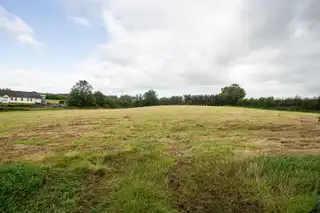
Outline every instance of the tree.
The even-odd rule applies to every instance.
[[[230,86],[228,86],[221,89],[221,94],[220,94],[222,99],[224,103],[224,104],[229,105],[236,105],[239,99],[241,99],[245,97],[246,95],[246,93],[244,89],[242,88],[237,84],[233,84]]]
[[[94,96],[92,92],[93,88],[88,82],[84,80],[81,80],[75,84],[71,90],[71,91],[68,97],[68,104],[69,106],[80,107],[89,107],[96,106],[96,104]]]
[[[159,104],[159,100],[155,91],[154,90],[150,90],[143,95],[143,100],[144,106],[154,106]]]
[[[105,103],[105,96],[102,92],[98,91],[97,90],[94,94],[95,102],[96,100],[96,105],[100,107],[104,107]]]
[[[159,103],[161,105],[172,105],[170,98],[165,97],[161,97],[163,98],[160,98]]]
[[[183,97],[181,96],[172,96],[170,99],[170,104],[173,105],[179,105],[183,104]]]
[[[108,96],[107,96],[104,101],[105,101],[105,103],[104,107],[107,108],[116,108],[115,101],[114,102],[114,97]]]
[[[45,96],[46,94],[46,99],[57,100],[66,100],[67,98],[67,94],[58,94],[46,93]]]
[[[136,98],[129,95],[123,95],[119,97],[120,101],[120,102],[122,106],[122,107],[127,108],[134,107],[135,103],[134,104],[135,99]]]
[[[144,105],[143,101],[143,97],[140,93],[139,95],[136,95],[134,99],[134,107],[143,107],[143,103]]]

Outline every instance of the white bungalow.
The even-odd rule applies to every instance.
[[[35,92],[15,91],[7,89],[3,90],[4,89],[0,89],[0,103],[7,104],[13,103],[28,104],[45,104],[46,102],[46,96]]]

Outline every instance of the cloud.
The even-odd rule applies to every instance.
[[[79,75],[75,72],[69,72],[66,77],[64,73],[44,72],[43,70],[27,69],[5,69],[1,68],[0,71],[2,78],[0,78],[0,82],[1,88],[9,88],[15,90],[31,91],[44,92],[58,92],[56,93],[68,92],[72,86],[71,82],[75,82],[81,79],[81,75]]]
[[[107,92],[124,92],[132,94],[150,89],[156,89],[160,94],[167,95],[189,93],[215,93],[226,84],[239,83],[248,90],[249,96],[293,96],[297,94],[305,96],[319,95],[320,89],[320,70],[320,16],[318,12],[320,1],[316,0],[268,0],[235,0],[231,2],[222,0],[164,0],[160,1],[140,0],[83,0],[79,1],[69,0],[64,4],[73,12],[97,21],[97,25],[103,26],[106,33],[106,41],[98,45],[94,53],[78,63],[74,67],[82,78],[87,79],[97,89]]]
[[[87,18],[83,17],[79,17],[71,16],[73,17],[69,17],[68,20],[73,23],[79,25],[81,25],[87,27],[91,27],[92,24],[91,23]]]
[[[246,76],[247,83],[252,82],[262,83],[263,86],[269,82],[274,82],[264,89],[262,85],[260,90],[270,91],[270,95],[275,94],[284,96],[288,94],[290,95],[299,94],[311,96],[316,95],[320,95],[319,73],[320,63],[317,59],[320,55],[320,29],[319,25],[320,17],[314,10],[320,7],[320,2],[315,0],[300,1],[296,0],[289,0],[279,1],[273,0],[268,2],[261,0],[248,0],[241,15],[241,20],[247,31],[247,43],[249,47],[246,56],[239,57],[242,62],[255,67],[251,74]],[[262,53],[261,58],[257,58],[258,53]]]
[[[32,44],[33,45],[38,47],[39,45],[40,47],[40,43],[36,40],[35,39],[35,38],[30,35],[26,34],[22,34],[16,37],[16,39],[22,43]]]
[[[1,5],[0,6],[0,30],[2,29],[1,28],[16,38],[19,42],[32,45],[39,47],[40,43],[36,40],[34,32],[32,28],[20,18],[14,14],[9,12]]]
[[[131,93],[152,88],[162,90],[173,90],[181,93],[186,87],[223,85],[232,82],[227,79],[228,71],[224,64],[224,56],[219,53],[227,54],[226,46],[230,45],[229,32],[237,28],[237,12],[239,8],[237,1],[225,11],[227,4],[220,0],[216,5],[206,1],[199,1],[200,3],[191,0],[174,2],[166,0],[161,2],[137,1],[133,2],[122,0],[118,1],[109,1],[108,5],[101,5],[101,19],[107,32],[109,40],[104,44],[100,45],[95,55],[81,63],[79,67],[83,72],[91,73],[93,77],[98,75],[97,81],[109,82],[103,85],[99,84],[102,89],[107,90],[111,88]],[[226,13],[227,17],[220,19]],[[182,8],[177,12],[176,7]]]

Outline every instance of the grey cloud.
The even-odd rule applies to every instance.
[[[289,28],[297,14],[297,10],[300,5],[298,0],[271,0],[267,1],[263,0],[248,0],[242,12],[241,17],[246,30],[247,30],[247,36],[250,41],[250,45],[254,47],[262,47],[272,45],[276,45],[283,41],[292,36],[292,30]]]
[[[68,0],[68,7],[75,11],[77,16],[92,15],[89,20],[98,21],[105,29],[108,39],[105,43],[101,44],[89,61],[82,63],[80,69],[82,76],[91,80],[94,87],[108,90],[129,92],[154,89],[168,93],[180,93],[195,91],[212,93],[219,92],[219,88],[232,82],[239,83],[248,90],[249,96],[279,95],[283,96],[320,94],[320,32],[320,0],[233,0],[232,2],[223,0],[174,0],[151,1],[147,0],[83,0],[79,1]]]
[[[290,95],[300,92],[304,95],[313,95],[320,94],[320,84],[318,83],[320,79],[320,36],[319,26],[320,10],[320,1],[316,0],[307,0],[303,1],[295,0],[281,0],[283,1],[273,0],[268,1],[260,0],[249,0],[245,6],[241,13],[241,18],[246,30],[246,40],[249,47],[246,54],[254,55],[256,51],[268,48],[279,50],[278,54],[271,58],[259,59],[264,66],[262,69],[256,72],[251,75],[252,79],[258,83],[274,81],[282,85],[287,85],[288,89],[287,94]],[[268,91],[268,87],[264,90]]]
[[[196,86],[217,85],[223,85],[223,83],[226,83],[222,77],[222,76],[216,73],[210,74],[210,72],[206,73],[202,73],[200,72],[198,73],[194,72],[184,73],[183,75],[185,79],[185,83],[188,85],[193,85],[191,86],[198,85]]]

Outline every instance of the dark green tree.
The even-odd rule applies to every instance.
[[[102,92],[98,91],[97,90],[94,94],[95,102],[96,100],[96,105],[100,107],[104,107],[104,106],[106,102],[105,101],[105,96]]]
[[[184,104],[189,105],[193,104],[192,103],[192,95],[186,94],[188,95],[185,95],[183,96]]]
[[[152,106],[159,105],[159,100],[157,96],[157,94],[154,90],[150,90],[143,95],[143,100],[144,106]]]
[[[133,99],[132,102],[133,107],[143,107],[143,96],[140,94],[137,95],[131,98]]]
[[[238,100],[244,98],[246,95],[246,93],[244,89],[242,88],[237,84],[233,84],[230,86],[228,86],[221,89],[221,93],[220,93],[222,100],[223,101],[225,105],[237,105]]]
[[[120,101],[120,102],[122,106],[122,107],[126,108],[130,108],[135,106],[135,97],[128,95],[123,95],[119,97]]]
[[[107,96],[104,101],[105,101],[105,103],[104,107],[107,108],[116,108],[115,101],[114,97],[110,96]]]
[[[71,91],[68,97],[68,106],[79,107],[92,107],[96,106],[96,103],[95,98],[92,91],[93,91],[93,87],[86,81],[85,80],[81,80],[75,84],[71,90]]]
[[[46,94],[46,99],[57,100],[66,100],[68,95],[66,94],[58,94],[46,93],[45,96]]]
[[[174,105],[171,103],[171,99],[166,97],[162,97],[161,99],[160,97],[159,104],[162,105]]]

